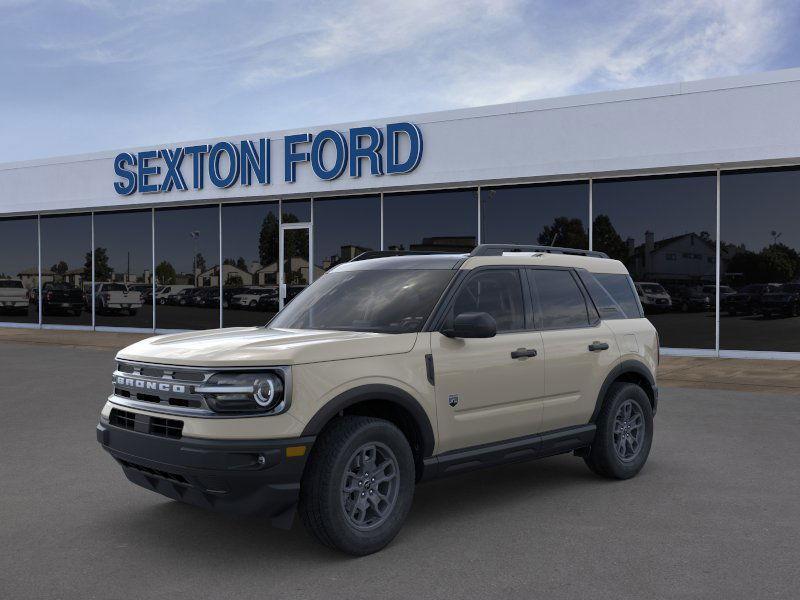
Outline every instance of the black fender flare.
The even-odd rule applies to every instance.
[[[648,383],[652,391],[652,396],[648,391],[653,407],[653,415],[656,412],[658,395],[655,379],[650,370],[644,363],[636,360],[625,360],[613,368],[609,373],[603,383],[598,394],[595,407],[589,423],[595,423],[599,415],[603,402],[610,387],[618,378],[629,373],[632,373],[645,379]]]
[[[427,457],[432,454],[435,442],[433,427],[427,414],[417,399],[407,392],[399,388],[385,384],[368,384],[349,389],[330,400],[312,417],[303,430],[302,436],[317,436],[327,424],[338,413],[360,402],[377,400],[393,403],[405,409],[412,417],[422,438],[423,450],[423,457]]]

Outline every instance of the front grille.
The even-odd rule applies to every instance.
[[[179,407],[183,409],[194,409],[200,411],[211,412],[202,394],[195,392],[196,388],[202,386],[213,373],[213,371],[180,369],[163,366],[150,366],[133,363],[119,362],[116,370],[113,375],[113,389],[116,396],[141,402],[165,407]]]
[[[155,417],[114,408],[112,408],[109,417],[109,424],[113,426],[128,430],[166,438],[177,439],[181,439],[184,422],[180,420]]]
[[[188,485],[188,482],[184,476],[177,474],[164,471],[159,469],[155,469],[128,461],[122,459],[118,459],[122,466],[127,468],[136,470],[145,474],[155,476],[178,483]]]
[[[133,430],[135,429],[135,425],[136,413],[113,408],[108,419],[110,424],[124,429]]]
[[[163,418],[150,417],[149,430],[150,434],[165,437],[176,439],[180,439],[182,434],[183,425],[183,421]]]

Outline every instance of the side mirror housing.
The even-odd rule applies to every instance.
[[[495,336],[497,331],[496,322],[494,318],[489,314],[485,312],[467,312],[459,314],[455,317],[452,327],[441,331],[443,335],[453,338],[490,338]]]

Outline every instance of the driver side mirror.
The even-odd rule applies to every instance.
[[[444,329],[440,332],[446,336],[452,338],[490,338],[495,336],[497,331],[496,321],[491,315],[485,312],[465,312],[456,316],[454,320],[451,328]]]

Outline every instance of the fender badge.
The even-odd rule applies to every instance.
[[[448,396],[448,402],[451,407],[455,407],[458,403],[459,399],[459,397],[457,394],[453,394]]]

